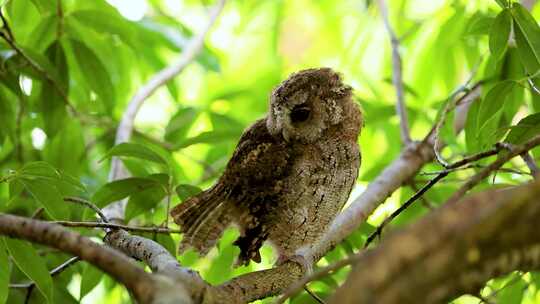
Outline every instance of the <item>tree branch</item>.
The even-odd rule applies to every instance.
[[[402,76],[402,60],[399,51],[400,43],[393,29],[392,28],[389,20],[388,11],[385,0],[377,0],[378,4],[384,23],[386,29],[389,35],[392,49],[392,82],[396,90],[396,95],[397,99],[396,108],[397,113],[400,119],[400,131],[402,142],[406,145],[411,142],[407,111],[406,110],[404,88]]]
[[[178,234],[182,232],[177,229],[172,229],[161,227],[141,227],[125,225],[111,223],[91,222],[85,222],[63,221],[56,221],[52,223],[54,223],[66,227],[92,228],[98,228],[121,229],[126,231],[139,232],[151,233],[172,234]]]
[[[114,248],[136,259],[144,262],[150,267],[154,274],[159,274],[174,280],[179,286],[184,287],[194,303],[200,303],[204,293],[208,290],[209,285],[204,282],[198,273],[190,269],[181,267],[177,259],[159,244],[149,239],[143,237],[131,235],[125,231],[121,230],[114,230],[106,235],[104,241]],[[212,291],[207,292],[208,296],[207,303],[220,303],[218,302],[213,302],[214,294]]]
[[[489,279],[518,269],[526,271],[540,269],[540,225],[538,218],[540,214],[540,181],[535,181],[527,185],[509,188],[505,190],[496,189],[483,192],[470,197],[458,204],[448,204],[400,232],[389,236],[375,249],[359,259],[345,284],[334,295],[330,303],[442,303],[464,293],[475,293]]]
[[[539,145],[540,145],[540,135],[538,135],[533,138],[522,145],[509,147],[509,152],[500,156],[498,159],[472,177],[457,190],[453,194],[448,200],[447,203],[448,204],[454,203],[461,199],[467,192],[475,186],[481,181],[487,177],[493,172],[500,168],[508,161],[514,157],[524,153]]]
[[[99,268],[113,277],[128,288],[141,303],[151,303],[155,295],[156,282],[148,273],[121,254],[116,251],[104,246],[100,245],[81,235],[57,225],[42,221],[34,220],[22,217],[5,214],[0,214],[0,234],[10,237],[23,239],[55,248],[67,253],[77,256]]]

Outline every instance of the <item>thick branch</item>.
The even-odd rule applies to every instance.
[[[147,273],[123,255],[105,246],[100,245],[81,235],[57,225],[46,222],[5,214],[0,214],[0,234],[10,237],[23,239],[56,248],[64,252],[77,256],[99,268],[113,277],[128,288],[141,303],[151,303],[155,295],[155,280]]]
[[[527,185],[503,190],[494,189],[470,197],[457,204],[448,204],[403,231],[389,236],[375,249],[360,259],[346,282],[334,295],[331,303],[440,303],[462,294],[477,292],[490,278],[518,270],[540,270],[540,223],[538,219],[540,215],[540,180]]]
[[[104,240],[107,244],[133,258],[144,261],[151,269],[154,273],[161,274],[174,280],[181,283],[187,290],[194,301],[197,302],[205,290],[207,286],[196,272],[186,268],[182,268],[176,259],[164,248],[159,244],[149,239],[143,237],[131,235],[125,231],[121,230],[116,230],[107,234]]]

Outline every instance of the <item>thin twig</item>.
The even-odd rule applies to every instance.
[[[144,101],[148,99],[158,88],[162,86],[182,72],[196,57],[202,50],[206,36],[223,9],[226,0],[219,0],[216,6],[210,14],[208,23],[198,34],[191,39],[179,58],[169,66],[163,69],[156,74],[144,85],[139,89],[130,101],[126,109],[123,114],[121,121],[117,129],[115,140],[115,144],[119,144],[130,140],[133,130],[133,126],[135,118]],[[121,201],[110,205],[105,212],[109,219],[115,218],[122,219],[124,212],[126,201]],[[119,158],[113,157],[109,174],[109,182],[122,177],[124,170],[121,162]]]
[[[45,208],[41,207],[37,209],[31,216],[32,219],[37,219],[43,214],[44,210],[44,209]]]
[[[521,154],[521,157],[529,169],[531,174],[535,179],[539,177],[539,169],[535,161],[528,152],[526,153]]]
[[[396,210],[378,226],[374,232],[368,237],[364,245],[366,249],[375,238],[381,236],[383,228],[406,209],[432,187],[439,181],[445,177],[451,172],[447,171],[443,171],[431,180],[425,185],[417,192],[411,197],[401,206]]]
[[[473,92],[482,84],[479,82],[473,86],[469,91],[468,87],[470,83],[471,83],[482,60],[480,60],[475,66],[472,71],[469,77],[464,84],[457,88],[450,96],[447,100],[444,108],[439,119],[436,124],[434,130],[434,135],[435,139],[434,144],[434,148],[435,158],[443,167],[447,168],[450,164],[444,160],[444,159],[440,153],[442,146],[442,142],[440,136],[440,131],[445,122],[448,115],[455,107],[456,105],[463,97],[459,99],[455,102],[453,102],[457,95],[458,95],[462,92],[467,92],[465,91]]]
[[[50,275],[53,277],[60,274],[70,266],[79,261],[81,259],[78,257],[72,257],[52,270],[50,271]],[[34,282],[30,282],[28,283],[22,283],[10,284],[9,287],[12,288],[27,288],[32,289],[35,284]],[[27,292],[31,293],[31,289]]]
[[[120,229],[128,231],[137,232],[157,233],[170,234],[178,234],[182,232],[179,230],[172,229],[160,227],[142,227],[125,225],[109,223],[95,222],[85,222],[63,221],[55,221],[51,223],[53,223],[61,225],[67,227],[92,228],[99,228]]]
[[[411,142],[407,112],[406,112],[404,88],[402,76],[402,60],[399,51],[400,43],[389,21],[388,11],[385,0],[378,0],[379,7],[384,23],[386,29],[389,35],[392,49],[392,82],[396,90],[396,95],[397,99],[396,108],[397,113],[400,119],[400,131],[402,142],[406,145]]]
[[[317,302],[321,304],[325,304],[327,303],[314,292],[309,288],[306,286],[304,286],[304,290]]]
[[[471,189],[475,186],[481,181],[488,176],[493,172],[497,170],[501,167],[508,161],[514,157],[522,154],[526,152],[539,145],[540,145],[540,135],[537,135],[530,140],[521,145],[517,146],[511,146],[501,145],[501,147],[508,148],[509,152],[503,154],[495,161],[472,177],[465,183],[448,199],[447,204],[454,203],[458,201]]]
[[[82,205],[91,209],[96,212],[104,223],[108,223],[109,222],[107,218],[103,213],[100,208],[99,208],[91,202],[87,200],[81,198],[73,197],[64,197],[64,201],[69,202],[71,202]]]
[[[376,229],[368,238],[364,246],[365,249],[376,237],[381,235],[383,228],[406,209],[439,181],[450,173],[459,168],[481,159],[489,157],[497,154],[504,149],[524,149],[524,147],[516,148],[518,147],[509,146],[503,143],[497,143],[492,149],[475,154],[464,158],[454,163],[447,165],[447,169],[440,172],[401,206],[396,210],[387,218]],[[483,169],[488,171],[492,166],[493,164]],[[468,184],[473,179],[475,179],[475,175],[465,184]],[[511,157],[500,164],[499,167],[508,161]],[[497,163],[500,159],[494,162]],[[539,138],[539,145],[540,143],[540,136]],[[491,171],[498,169],[496,168]]]

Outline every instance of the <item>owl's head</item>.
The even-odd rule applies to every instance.
[[[282,135],[286,141],[298,141],[302,143],[312,143],[321,137],[327,129],[344,121],[353,107],[351,88],[342,83],[340,75],[329,68],[306,69],[295,73],[281,83],[272,93],[270,99],[270,111],[266,122],[267,128],[272,135],[277,136]]]

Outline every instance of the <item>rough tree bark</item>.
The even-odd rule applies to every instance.
[[[334,295],[330,303],[441,303],[465,293],[475,293],[491,278],[517,270],[529,271],[540,269],[540,195],[540,182],[536,180],[526,185],[504,189],[493,189],[473,195],[455,204],[448,204],[402,231],[389,236],[376,248],[359,259],[345,284]]]

